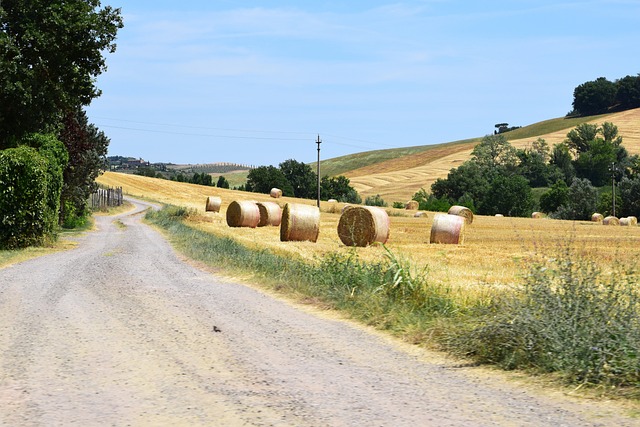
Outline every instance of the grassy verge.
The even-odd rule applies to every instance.
[[[187,208],[170,207],[158,212],[148,212],[146,219],[165,230],[174,244],[187,256],[217,268],[221,266],[237,271],[250,272],[262,283],[288,295],[347,313],[353,318],[390,332],[411,342],[443,350],[472,359],[479,363],[495,365],[509,370],[518,369],[537,374],[551,374],[566,384],[600,390],[609,396],[615,394],[637,398],[640,379],[640,295],[637,287],[638,275],[635,270],[615,264],[613,272],[604,273],[568,244],[555,258],[543,257],[530,263],[525,276],[509,290],[465,297],[446,285],[430,282],[428,270],[419,270],[388,250],[380,262],[362,262],[356,250],[343,254],[329,253],[311,263],[274,254],[267,250],[248,249],[232,239],[218,237],[191,227],[182,220],[197,214]]]

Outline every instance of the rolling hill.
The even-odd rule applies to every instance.
[[[349,178],[355,189],[364,197],[378,194],[389,203],[396,201],[407,201],[421,188],[429,189],[431,185],[436,179],[446,177],[449,171],[470,158],[473,148],[482,138],[476,138],[467,140],[435,145],[372,151],[345,156],[321,162],[321,173],[332,175],[342,174]],[[509,141],[517,148],[523,148],[538,138],[544,138],[551,146],[564,140],[569,131],[579,124],[584,122],[601,124],[606,121],[614,123],[619,128],[619,133],[623,138],[623,144],[630,154],[640,154],[640,108],[621,112],[583,118],[561,118],[548,120],[505,133]]]

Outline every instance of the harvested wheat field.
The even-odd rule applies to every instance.
[[[464,245],[429,244],[434,213],[418,218],[403,209],[389,209],[391,226],[389,239],[386,246],[397,255],[407,259],[419,269],[427,265],[432,280],[452,285],[461,289],[481,290],[487,287],[504,287],[513,284],[516,277],[524,271],[520,262],[534,255],[555,255],[560,247],[569,244],[600,264],[605,270],[614,260],[634,262],[640,240],[640,227],[605,226],[589,221],[566,221],[543,219],[475,216],[473,223],[465,228]],[[325,253],[356,251],[363,260],[378,261],[383,259],[384,249],[378,246],[353,249],[342,244],[338,236],[337,228],[343,204],[323,202],[321,206],[320,231],[317,242],[280,242],[280,227],[232,228],[226,225],[225,216],[228,205],[235,200],[273,201],[269,194],[248,193],[132,175],[107,172],[97,180],[103,185],[122,186],[125,193],[134,196],[195,209],[199,213],[190,220],[194,226],[218,236],[231,237],[249,247],[267,248],[275,253],[302,258],[309,262],[314,262]],[[205,212],[205,202],[208,196],[219,196],[223,199],[220,213]],[[283,208],[285,203],[302,203],[315,206],[315,201],[283,197],[277,201]]]

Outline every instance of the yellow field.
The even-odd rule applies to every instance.
[[[428,266],[432,280],[462,288],[479,290],[508,286],[524,271],[519,261],[535,254],[553,254],[562,243],[572,242],[571,246],[597,261],[605,268],[616,258],[626,262],[633,262],[636,258],[635,251],[640,243],[640,227],[605,226],[589,222],[577,222],[545,219],[503,218],[476,216],[474,222],[467,228],[464,245],[443,245],[429,244],[429,235],[434,213],[430,212],[427,218],[413,218],[413,212],[391,209],[391,230],[390,239],[387,245],[395,254],[410,260],[416,267]],[[276,253],[313,260],[324,253],[356,251],[365,260],[381,260],[385,251],[379,247],[350,249],[341,244],[337,234],[339,215],[341,204],[334,205],[323,201],[321,208],[321,228],[318,242],[279,242],[279,227],[245,228],[229,228],[226,223],[226,207],[235,200],[275,201],[267,195],[235,191],[131,175],[107,172],[97,180],[103,185],[122,186],[126,194],[149,198],[160,202],[195,208],[199,214],[193,220],[194,225],[215,235],[231,237],[250,247],[267,248]],[[223,201],[221,213],[205,213],[205,204],[207,196],[220,196]],[[277,200],[281,205],[291,202],[315,205],[315,201],[282,198]]]
[[[438,178],[445,178],[451,169],[457,167],[470,158],[475,143],[468,143],[448,146],[438,150],[432,150],[416,155],[395,159],[345,173],[353,186],[363,197],[379,194],[390,204],[394,201],[407,201],[422,187],[429,191],[432,183]],[[623,137],[623,145],[630,154],[640,154],[640,109],[635,109],[609,115],[605,118],[600,118],[591,122],[601,124],[606,121],[614,123],[618,127],[619,135]],[[551,146],[564,141],[571,128],[539,136]],[[538,137],[524,139],[510,140],[511,144],[518,148],[524,148]]]

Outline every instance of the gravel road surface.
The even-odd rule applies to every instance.
[[[418,349],[411,349],[361,327],[284,302],[254,288],[217,277],[183,262],[159,233],[140,222],[147,205],[136,201],[136,210],[115,217],[97,217],[98,230],[80,237],[78,248],[27,261],[0,270],[0,426],[124,426],[129,425],[176,426],[544,426],[640,425],[609,404],[575,400],[558,393],[539,393],[478,368],[454,366]]]

